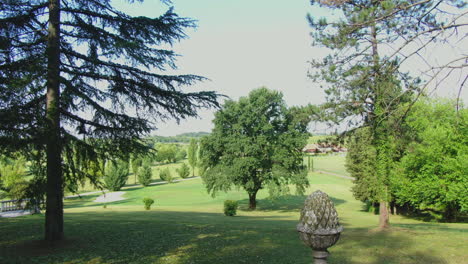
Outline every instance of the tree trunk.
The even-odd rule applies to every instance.
[[[455,222],[457,218],[457,212],[458,212],[457,208],[453,204],[449,204],[446,208],[443,213],[444,220],[448,221],[449,222]]]
[[[389,214],[387,206],[387,202],[383,201],[380,202],[379,211],[379,228],[384,229],[389,227]]]
[[[255,193],[249,193],[249,209],[251,210],[255,210],[256,208],[256,197],[257,191],[253,192]]]
[[[46,205],[45,234],[45,239],[50,242],[61,240],[64,236],[63,229],[63,187],[61,149],[60,122],[60,84],[59,80],[60,74],[60,30],[59,26],[60,18],[60,0],[49,0],[49,19],[48,32],[47,55],[48,59],[47,78],[46,111],[46,119],[47,125],[45,133],[46,143],[47,165]]]

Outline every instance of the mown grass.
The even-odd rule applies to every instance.
[[[125,200],[107,204],[107,208],[93,202],[97,195],[87,196],[66,201],[65,216],[65,231],[67,240],[56,247],[49,247],[42,242],[44,215],[28,216],[10,219],[0,219],[0,263],[172,263],[312,263],[311,251],[302,244],[295,229],[305,197],[293,194],[275,199],[269,199],[265,190],[260,193],[258,199],[258,208],[255,212],[247,210],[247,196],[242,190],[232,190],[213,199],[207,194],[200,178],[182,182],[152,186],[144,188],[137,186],[126,189]],[[327,192],[334,201],[344,228],[340,241],[330,251],[329,263],[466,263],[468,248],[468,224],[453,224],[427,223],[399,216],[391,216],[392,228],[386,231],[376,230],[378,219],[375,215],[362,211],[362,203],[353,199],[349,189],[352,185],[350,180],[323,174],[311,173],[310,178],[311,184],[308,193],[318,189]],[[236,217],[223,216],[222,208],[224,199],[239,200],[241,206]],[[150,211],[145,211],[141,200],[145,197],[151,197],[156,201]]]
[[[323,171],[333,173],[340,175],[349,176],[348,172],[346,171],[345,164],[345,153],[334,153],[332,154],[322,155],[322,154],[311,156],[310,155],[310,159],[312,159],[314,171]],[[304,164],[307,165],[309,157],[305,155],[304,160]]]

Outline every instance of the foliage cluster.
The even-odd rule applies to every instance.
[[[159,175],[161,180],[165,181],[169,183],[171,183],[173,179],[173,177],[171,172],[169,168],[165,168],[161,170]]]
[[[176,170],[179,176],[183,179],[187,178],[190,174],[190,169],[188,165],[186,163],[182,163],[182,165],[178,168]]]
[[[155,145],[156,153],[155,159],[157,162],[170,163],[175,163],[186,158],[187,154],[185,147],[179,144],[162,144],[160,143]]]
[[[354,196],[358,199],[376,207],[379,199],[379,179],[376,172],[380,168],[375,164],[388,164],[390,170],[388,180],[388,200],[396,211],[404,212],[404,210],[427,212],[439,219],[449,220],[455,220],[457,216],[468,212],[468,165],[466,161],[468,157],[468,111],[464,109],[456,110],[456,102],[424,99],[414,104],[402,124],[398,135],[393,136],[386,145],[381,145],[391,152],[391,159],[386,161],[377,160],[377,148],[370,143],[372,139],[371,129],[367,128],[358,128],[348,142],[349,150],[346,159],[346,167],[351,176],[355,178],[354,185],[352,189]],[[400,110],[405,112],[406,106],[402,105]]]
[[[242,188],[249,194],[249,208],[256,209],[256,195],[259,190],[265,188],[269,189],[272,194],[289,192],[289,184],[295,185],[298,193],[303,192],[308,185],[307,175],[302,163],[302,150],[308,138],[307,125],[310,120],[305,117],[304,109],[298,108],[287,108],[281,93],[263,88],[252,90],[248,97],[242,97],[237,101],[226,101],[222,109],[215,114],[214,127],[210,135],[201,139],[199,156],[201,160],[202,170],[207,170],[201,175],[208,191],[214,196],[220,191],[228,191],[233,185]]]
[[[143,199],[144,207],[146,210],[150,210],[152,204],[154,204],[154,200],[151,198],[146,197],[146,198]]]
[[[227,216],[235,216],[237,214],[238,202],[233,200],[225,200],[224,203],[224,214]]]
[[[20,199],[25,196],[28,185],[28,181],[26,180],[27,174],[26,161],[23,157],[17,156],[12,158],[4,157],[0,157],[0,199],[7,197],[14,199]]]
[[[205,136],[209,135],[209,133],[207,132],[187,132],[189,133],[184,133],[174,136],[154,136],[147,138],[151,141],[155,143],[188,143],[193,139],[198,139]]]
[[[118,161],[111,161],[107,162],[104,179],[104,185],[108,190],[113,191],[118,191],[125,185],[128,178],[129,172],[129,167],[127,162],[120,160],[116,160]]]
[[[152,178],[152,170],[150,166],[146,164],[144,165],[138,169],[137,175],[138,177],[138,182],[144,186],[148,186],[151,182]]]
[[[468,213],[468,109],[462,109],[456,110],[456,103],[452,101],[434,101],[419,101],[413,108],[405,121],[411,134],[407,135],[409,143],[406,147],[404,155],[398,163],[392,179],[393,194],[398,204],[408,204],[419,210],[424,210],[446,220],[455,220],[460,213]]]

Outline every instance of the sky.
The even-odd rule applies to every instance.
[[[242,96],[247,96],[250,90],[264,86],[273,90],[281,91],[288,106],[319,104],[325,102],[325,95],[319,84],[312,82],[306,75],[310,68],[308,61],[315,57],[324,55],[327,51],[322,48],[312,47],[312,40],[306,16],[309,12],[312,16],[331,16],[330,11],[310,6],[309,0],[292,0],[286,1],[270,0],[173,0],[172,4],[176,13],[182,17],[188,17],[198,21],[198,28],[186,30],[189,37],[173,47],[180,56],[177,61],[178,68],[177,73],[196,74],[211,79],[184,89],[188,91],[211,90],[235,100]],[[214,109],[199,111],[200,117],[183,120],[178,124],[174,121],[156,124],[158,128],[153,134],[169,136],[186,132],[211,131]],[[169,7],[156,0],[148,0],[143,3],[125,4],[117,3],[118,8],[132,15],[155,17],[165,11]],[[441,95],[453,97],[457,94],[455,90],[446,90]],[[321,127],[311,127],[317,132],[331,132]],[[443,54],[444,50],[436,52]]]

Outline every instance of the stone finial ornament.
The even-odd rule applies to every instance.
[[[304,207],[301,212],[300,222],[297,227],[300,237],[305,244],[313,249],[313,256],[315,260],[314,264],[326,264],[329,253],[326,248],[333,246],[338,240],[343,229],[338,220],[338,215],[331,200],[326,193],[319,190],[317,190],[306,198],[304,205]]]

